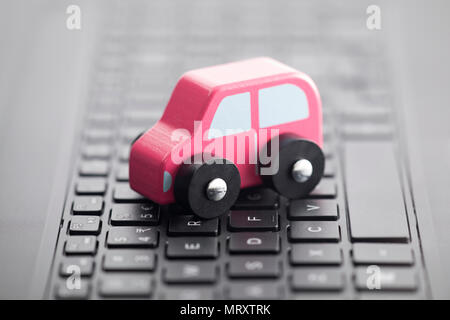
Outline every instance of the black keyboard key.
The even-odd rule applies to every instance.
[[[128,145],[123,145],[119,150],[119,160],[123,162],[128,162],[130,153],[130,145],[126,144]]]
[[[213,236],[217,236],[219,232],[219,220],[218,218],[207,220],[201,220],[192,215],[173,215],[170,219],[168,230],[169,235],[187,235],[191,236],[196,235]]]
[[[135,110],[128,110],[124,112],[124,117],[125,121],[127,124],[131,124],[147,126],[154,123],[155,122],[159,119],[161,115],[159,111],[157,110],[147,110],[137,109]]]
[[[96,145],[85,145],[82,150],[82,154],[84,158],[89,159],[109,159],[112,153],[112,147],[106,144],[98,144]]]
[[[188,237],[184,238],[169,238],[167,242],[166,253],[168,258],[216,258],[219,253],[218,243],[218,239],[214,237]]]
[[[326,141],[330,141],[334,132],[334,131],[329,122],[328,120],[327,122],[327,115],[324,115],[324,122],[322,134],[323,134],[323,140]],[[326,110],[324,113],[326,114]]]
[[[85,176],[107,176],[109,172],[109,164],[107,161],[97,160],[91,160],[89,161],[83,161],[81,162],[79,171],[80,175]]]
[[[164,298],[168,300],[212,300],[218,298],[213,289],[205,288],[188,288],[184,287],[179,287],[165,290],[164,294]]]
[[[157,225],[159,221],[159,215],[160,209],[158,205],[150,202],[150,203],[117,204],[114,204],[111,211],[111,224],[115,226],[126,226]]]
[[[276,256],[252,256],[248,257],[234,257],[230,258],[230,262],[228,264],[228,274],[230,278],[276,278],[280,276],[281,270],[280,263]]]
[[[342,262],[342,253],[340,247],[336,244],[293,244],[291,247],[290,256],[290,260],[291,264],[296,265],[340,265]]]
[[[164,270],[164,282],[171,284],[187,284],[210,283],[215,283],[218,278],[218,271],[216,263],[206,262],[182,262],[180,263],[171,263],[167,264]]]
[[[74,198],[73,205],[73,213],[76,214],[84,214],[88,215],[93,214],[100,215],[102,212],[104,201],[103,203],[103,198],[98,196],[79,196]]]
[[[392,143],[388,142],[363,142],[349,142],[345,144],[345,170],[351,237],[353,241],[407,242],[409,238],[409,232],[399,175],[397,168],[397,162]]]
[[[138,248],[142,247],[151,248],[158,246],[158,232],[155,228],[142,226],[144,227],[114,227],[110,228],[107,238],[107,243],[108,247],[117,247]]]
[[[266,188],[249,188],[241,191],[238,199],[233,207],[235,209],[251,210],[252,209],[275,209],[279,207],[279,197],[277,193],[270,189]]]
[[[267,283],[262,284],[260,283],[245,284],[243,283],[235,283],[228,287],[226,295],[228,299],[235,300],[278,300],[283,296],[281,295],[282,291],[281,288],[275,285]]]
[[[324,177],[315,188],[308,196],[310,198],[335,198],[337,195],[337,189],[335,181],[333,178],[328,178]]]
[[[330,269],[324,269],[316,268],[312,269],[308,268],[303,268],[299,269],[295,269],[293,272],[291,284],[292,290],[297,291],[341,291],[344,287],[344,280],[342,272],[338,270]]]
[[[141,275],[118,274],[116,275],[104,275],[100,278],[99,283],[99,295],[106,297],[148,297],[152,295],[154,289],[154,285],[151,277],[145,274]]]
[[[289,238],[291,241],[310,242],[337,242],[340,240],[340,236],[339,227],[337,222],[323,221],[294,221],[290,223],[289,234]]]
[[[112,130],[108,129],[86,129],[84,133],[84,138],[89,142],[97,143],[102,142],[107,142],[111,141],[114,135]]]
[[[117,202],[141,202],[145,200],[145,198],[141,195],[131,189],[128,183],[117,183],[114,189],[113,199]]]
[[[358,290],[365,291],[412,291],[416,290],[418,285],[415,271],[411,268],[393,267],[380,267],[373,265],[366,267],[357,267],[355,271],[355,285]]]
[[[128,181],[129,179],[129,169],[127,164],[121,164],[123,165],[119,165],[116,171],[116,180],[119,181]]]
[[[412,265],[414,262],[413,254],[410,246],[406,244],[391,244],[363,243],[356,243],[353,247],[352,254],[353,252],[353,262],[356,264],[373,264],[380,265],[378,264],[407,265]]]
[[[366,108],[362,108],[353,106],[355,107],[346,107],[343,109],[339,110],[339,115],[342,120],[346,122],[353,122],[357,123],[362,121],[377,122],[388,122],[391,114],[390,108],[386,107]]]
[[[95,236],[70,236],[67,240],[65,244],[65,253],[69,255],[76,254],[80,255],[85,254],[91,254],[91,255],[95,254],[97,246],[97,241]]]
[[[107,271],[153,271],[156,266],[156,256],[154,251],[148,250],[111,250],[105,253],[103,264],[103,269]]]
[[[93,127],[98,128],[96,127],[101,127],[103,128],[108,127],[112,127],[117,119],[118,118],[114,115],[109,113],[101,113],[98,112],[90,114],[87,118],[88,123]]]
[[[293,200],[290,204],[288,210],[288,218],[291,220],[337,220],[339,215],[338,212],[338,205],[335,200],[325,199],[303,199],[299,200]]]
[[[69,276],[74,274],[74,269],[78,268],[81,276],[91,276],[94,272],[94,259],[91,257],[65,257],[61,263],[60,262],[60,267],[59,271],[60,275],[65,276]]]
[[[79,179],[76,185],[76,193],[80,195],[104,195],[107,189],[107,184],[105,180],[104,179],[92,178],[85,178],[83,179]]]
[[[335,150],[334,146],[329,142],[324,142],[322,150],[323,150],[326,160],[328,160],[334,156]]]
[[[324,173],[323,176],[326,177],[334,177],[335,175],[336,168],[335,163],[332,159],[327,159],[325,163]]]
[[[361,121],[357,123],[352,123],[342,124],[340,128],[342,137],[347,140],[374,140],[389,139],[392,137],[393,131],[392,125],[388,123],[374,123],[366,121],[364,122]]]
[[[72,234],[92,234],[96,235],[100,232],[101,224],[100,218],[97,216],[73,216],[70,221],[69,229],[69,233]]]
[[[55,289],[55,297],[58,299],[66,299],[68,300],[73,299],[77,300],[88,299],[90,295],[91,287],[89,282],[85,279],[76,280],[71,278],[69,278],[60,281],[57,285]]]
[[[279,227],[279,221],[278,214],[276,210],[258,210],[260,211],[252,210],[235,210],[230,212],[229,217],[229,228],[234,231],[277,231]]]
[[[262,232],[258,233],[254,232],[245,232],[243,233],[231,233],[229,240],[229,249],[230,253],[278,253],[280,250],[280,238],[278,233],[268,232]]]

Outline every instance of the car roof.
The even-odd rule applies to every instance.
[[[257,79],[282,74],[296,72],[296,70],[285,65],[273,59],[266,57],[259,57],[256,58],[230,63],[209,67],[193,70],[188,72],[183,76],[195,82],[203,87],[213,88],[224,85]]]

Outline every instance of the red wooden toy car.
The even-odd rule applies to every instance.
[[[320,95],[313,81],[306,75],[270,58],[255,58],[191,71],[184,74],[176,85],[162,117],[156,124],[133,143],[130,156],[130,184],[133,189],[159,204],[180,203],[200,217],[209,218],[218,216],[228,211],[237,199],[240,189],[265,184],[273,188],[282,195],[292,199],[307,195],[320,181],[324,168],[324,157],[322,151],[322,116]]]

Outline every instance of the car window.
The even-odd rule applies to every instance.
[[[212,121],[208,135],[208,139],[216,138],[223,136],[247,131],[251,129],[251,114],[250,93],[248,92],[233,95],[223,98],[218,107]]]
[[[295,85],[291,84],[284,84],[259,90],[259,117],[260,127],[268,127],[281,124],[288,122],[305,119],[309,117],[309,109],[306,95],[302,89]]]

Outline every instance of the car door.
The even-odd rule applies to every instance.
[[[245,187],[259,183],[258,177],[256,173],[257,154],[257,134],[252,125],[253,117],[252,118],[253,110],[252,103],[253,99],[251,90],[227,95],[219,99],[218,105],[208,130],[203,134],[207,137],[203,153],[213,153],[214,156],[227,159],[231,161],[237,166],[241,176],[241,187]]]
[[[310,110],[307,97],[304,91],[297,85],[290,83],[282,83],[258,89],[258,140],[260,147],[264,146],[270,138],[278,134],[289,133],[301,133],[303,127],[310,118]]]

